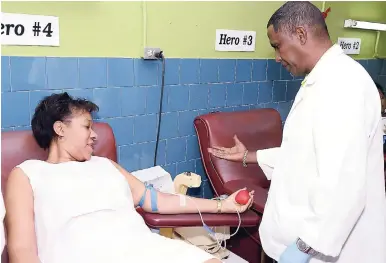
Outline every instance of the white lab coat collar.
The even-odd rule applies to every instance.
[[[296,96],[293,104],[289,113],[287,117],[287,122],[289,121],[294,111],[306,95],[308,91],[307,90],[314,85],[317,80],[324,71],[325,67],[329,67],[335,58],[343,53],[343,51],[339,45],[335,44],[324,53],[312,70],[305,78],[302,82],[301,87]]]
[[[343,51],[339,45],[335,44],[333,46],[326,51],[316,64],[310,73],[307,75],[302,83],[303,88],[304,87],[309,87],[313,85],[317,79],[319,74],[321,74],[322,71],[323,73],[323,68],[328,66],[331,65],[330,62],[332,60],[337,56],[342,55]]]

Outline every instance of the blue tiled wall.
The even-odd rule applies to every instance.
[[[359,60],[359,62],[368,72],[372,77],[373,79],[379,83],[386,89],[386,59],[371,59],[369,60]]]
[[[381,64],[383,64],[380,70],[379,70],[380,72],[377,77],[377,81],[381,84],[384,90],[386,90],[386,59],[383,59],[383,63]],[[379,67],[379,64],[376,66]]]
[[[35,106],[43,97],[52,93],[66,91],[77,97],[85,97],[92,100],[99,105],[100,111],[96,116],[96,120],[107,122],[112,126],[117,140],[119,163],[130,171],[152,166],[155,147],[158,109],[159,105],[162,67],[161,62],[121,58],[70,58],[38,57],[3,57],[1,58],[2,130],[11,130],[30,129],[30,122]],[[170,172],[172,176],[184,171],[193,171],[203,176],[203,183],[200,189],[193,190],[190,194],[207,197],[212,196],[212,191],[202,167],[193,122],[195,116],[212,111],[232,111],[256,108],[273,107],[279,111],[284,122],[302,80],[294,78],[273,60],[194,59],[166,59],[165,85],[157,163]],[[363,60],[361,62],[375,78],[384,84],[386,79],[386,62],[379,60]]]

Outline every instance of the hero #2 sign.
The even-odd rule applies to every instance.
[[[338,43],[345,54],[360,54],[361,40],[362,39],[356,38],[338,38]]]
[[[255,47],[256,33],[255,31],[242,31],[236,30],[216,29],[216,36],[215,51],[235,51],[248,52],[255,51]]]
[[[58,17],[37,15],[6,13],[5,13],[1,13],[1,45],[12,45],[35,46],[59,46],[59,21]]]

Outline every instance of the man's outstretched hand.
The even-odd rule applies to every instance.
[[[235,134],[233,138],[235,143],[235,144],[232,148],[227,148],[219,146],[214,146],[210,148],[208,148],[208,152],[215,156],[219,158],[224,159],[231,161],[233,161],[242,162],[244,154],[247,149],[246,148],[240,141]]]

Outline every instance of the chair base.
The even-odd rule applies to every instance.
[[[238,255],[250,263],[274,263],[272,259],[267,256],[262,249],[261,245],[251,238],[244,228],[240,228],[238,233],[230,239],[227,243],[227,248],[234,253]],[[235,228],[231,228],[231,233],[235,232]]]
[[[227,249],[228,249],[250,263],[275,263],[277,262],[267,256],[262,249],[261,245],[254,241],[250,236],[245,230],[244,228],[240,228],[237,234],[227,241]],[[161,228],[159,234],[169,238],[173,238],[173,228]],[[237,229],[231,227],[231,234]]]

